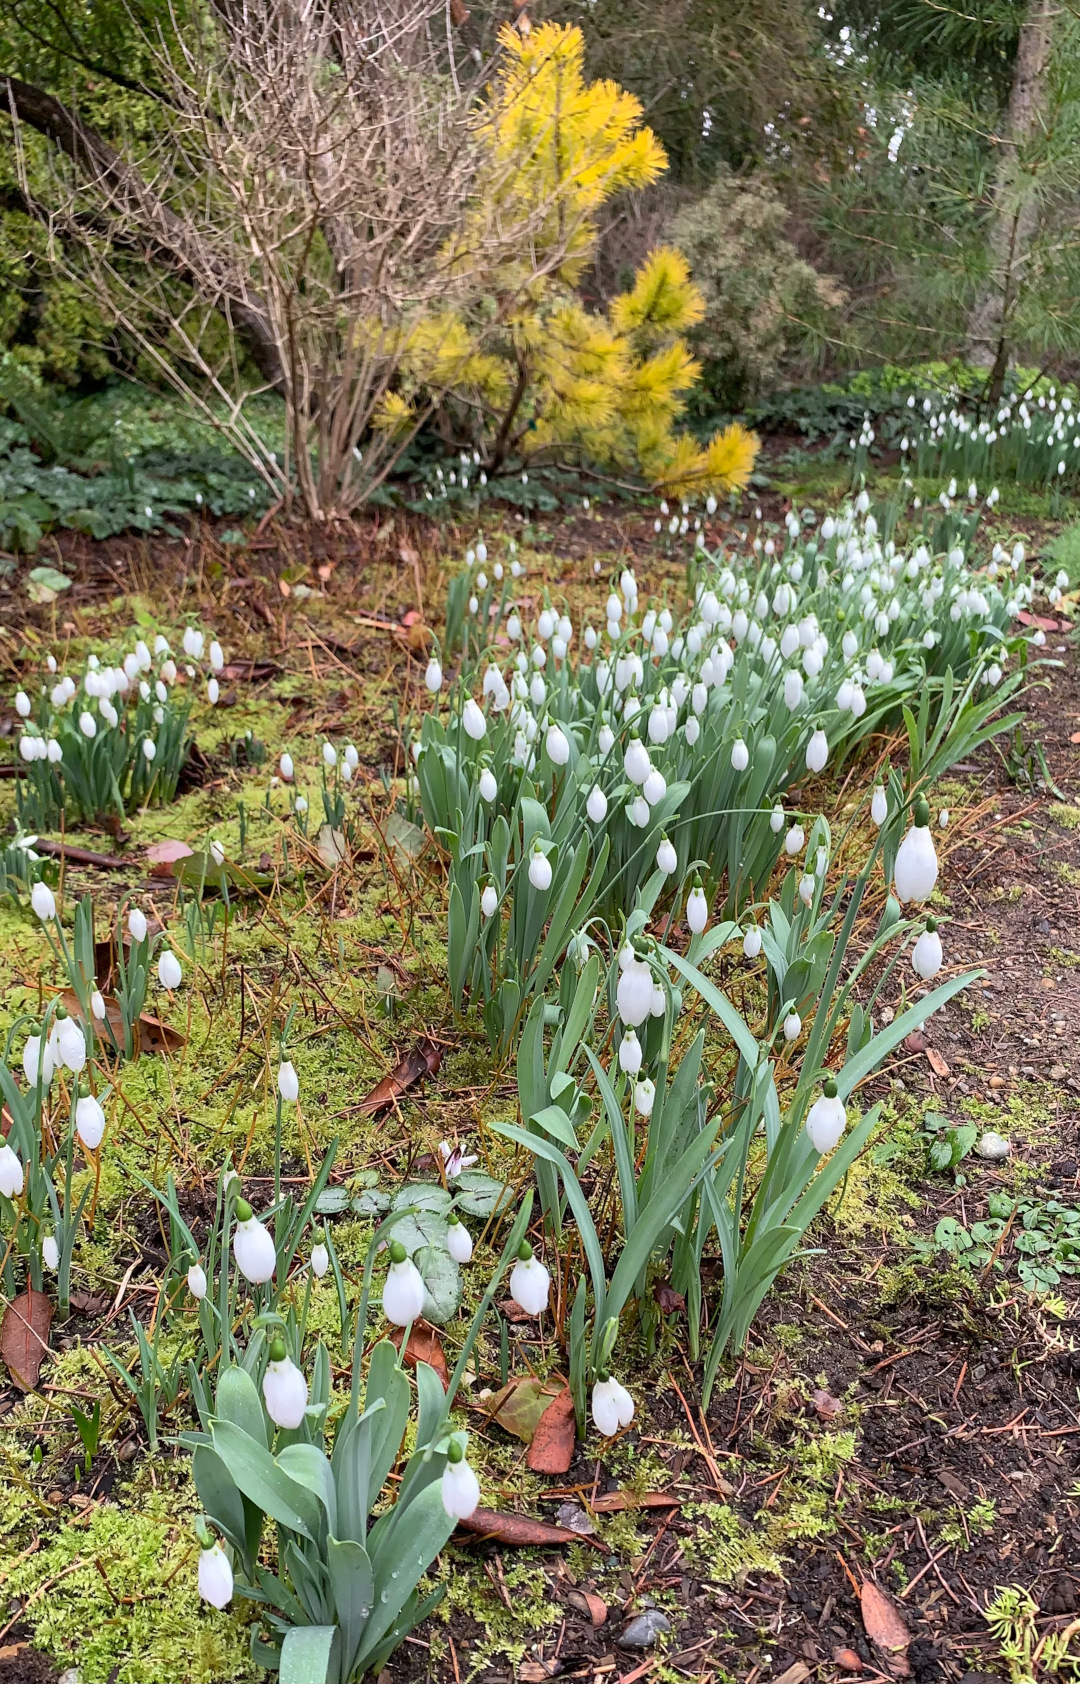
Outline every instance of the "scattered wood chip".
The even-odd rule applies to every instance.
[[[841,1401],[831,1394],[827,1389],[820,1388],[814,1390],[811,1395],[811,1402],[815,1412],[822,1421],[833,1421],[842,1413],[843,1405]]]
[[[389,1075],[381,1079],[360,1104],[359,1109],[362,1113],[372,1115],[393,1105],[400,1096],[424,1077],[436,1075],[441,1065],[442,1048],[426,1038],[420,1038]]]
[[[552,1475],[566,1473],[572,1463],[576,1439],[574,1404],[568,1385],[545,1408],[536,1426],[526,1459],[530,1470]]]
[[[517,1676],[520,1684],[544,1684],[549,1679],[559,1676],[563,1665],[562,1660],[556,1657],[549,1660],[524,1660],[518,1665]]]
[[[911,1668],[906,1654],[911,1639],[909,1630],[894,1602],[869,1579],[860,1587],[860,1602],[863,1621],[867,1635],[885,1658],[890,1673],[897,1679],[911,1676]]]
[[[226,663],[218,674],[219,680],[232,681],[242,680],[252,682],[262,681],[281,674],[284,669],[279,663],[264,659],[255,660],[237,660]]]
[[[64,859],[72,863],[98,867],[104,869],[114,869],[129,870],[132,861],[112,854],[108,854],[76,846],[64,841],[53,840],[39,836],[34,844],[34,849],[37,853]]]
[[[415,1368],[419,1362],[427,1363],[437,1374],[445,1392],[449,1386],[449,1370],[439,1334],[435,1328],[425,1321],[419,1320],[413,1323],[409,1339],[403,1354],[404,1363]],[[404,1329],[398,1327],[391,1335],[391,1340],[400,1352]]]
[[[610,1549],[601,1540],[525,1516],[481,1508],[477,1508],[470,1518],[458,1522],[459,1528],[513,1547],[565,1547],[572,1544],[587,1544],[607,1554]]]
[[[622,1490],[598,1495],[589,1500],[589,1507],[596,1513],[618,1512],[627,1509],[650,1508],[672,1508],[681,1507],[681,1499],[667,1492],[652,1492],[639,1495],[631,1491]]]
[[[775,1679],[774,1684],[804,1684],[811,1674],[811,1670],[803,1661],[795,1661],[780,1675]]]
[[[43,1293],[31,1288],[15,1297],[5,1308],[0,1325],[0,1354],[14,1383],[20,1390],[29,1391],[36,1386],[48,1347],[49,1335],[54,1314],[51,1300]]]
[[[928,1046],[925,1050],[925,1055],[930,1068],[936,1076],[943,1079],[949,1077],[950,1069],[946,1061],[936,1049]]]
[[[585,1614],[590,1620],[593,1629],[599,1629],[606,1621],[608,1614],[608,1607],[601,1597],[589,1591],[572,1588],[565,1594],[568,1605]]]

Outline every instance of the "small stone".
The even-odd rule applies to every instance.
[[[570,1502],[565,1502],[559,1506],[556,1512],[557,1523],[581,1535],[591,1535],[596,1529],[591,1518],[580,1505]]]
[[[985,1132],[978,1142],[976,1148],[977,1154],[984,1159],[993,1162],[1000,1162],[1007,1158],[1011,1151],[1010,1143],[1000,1134],[992,1130]]]
[[[999,1090],[1005,1086],[1005,1079],[998,1075],[989,1077],[989,1087],[993,1090]]]
[[[58,1684],[81,1684],[81,1678],[77,1669],[71,1667],[59,1676]]]
[[[1066,1079],[1069,1073],[1067,1068],[1060,1064],[1054,1064],[1050,1070],[1050,1075],[1051,1079],[1059,1081]]]
[[[660,1635],[669,1633],[671,1629],[670,1622],[660,1610],[651,1608],[628,1623],[618,1640],[621,1647],[643,1649],[652,1647]]]

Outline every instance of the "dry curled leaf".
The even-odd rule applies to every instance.
[[[893,1601],[871,1581],[865,1581],[860,1588],[860,1600],[863,1623],[868,1636],[883,1655],[893,1677],[902,1678],[910,1676],[911,1670],[907,1657],[907,1649],[910,1642],[910,1631]]]
[[[820,1419],[827,1422],[835,1420],[842,1412],[843,1404],[825,1388],[818,1388],[811,1393],[811,1403],[816,1413]]]
[[[608,1554],[608,1546],[598,1539],[525,1516],[481,1508],[477,1508],[468,1519],[459,1521],[459,1527],[510,1546],[519,1547],[562,1547],[573,1544],[586,1544]]]
[[[415,1368],[421,1362],[428,1364],[434,1370],[446,1391],[449,1386],[449,1371],[441,1341],[436,1329],[424,1320],[419,1320],[413,1323],[409,1339],[403,1354],[404,1363]],[[404,1330],[399,1328],[390,1335],[392,1342],[400,1351]]]
[[[670,1493],[662,1492],[653,1492],[640,1495],[631,1491],[616,1491],[597,1495],[589,1500],[589,1505],[594,1513],[608,1513],[640,1508],[676,1508],[681,1506],[681,1500]]]
[[[149,1013],[142,1013],[136,1027],[137,1050],[142,1052],[170,1054],[179,1051],[186,1043],[186,1036]],[[104,995],[105,1014],[118,1045],[123,1046],[123,1017],[119,1001],[112,994]],[[83,1016],[81,1005],[75,991],[68,989],[62,995],[63,1004],[72,1017],[81,1021]]]
[[[363,1113],[372,1115],[394,1104],[400,1096],[424,1077],[436,1075],[441,1065],[442,1049],[435,1043],[422,1037],[409,1051],[389,1075],[381,1079],[361,1102],[358,1109]]]
[[[594,1593],[572,1587],[566,1594],[567,1604],[588,1616],[594,1629],[600,1628],[607,1620],[608,1608],[603,1599]]]
[[[36,1386],[44,1358],[48,1350],[48,1341],[54,1312],[50,1299],[43,1293],[31,1288],[15,1297],[5,1308],[0,1325],[0,1353],[16,1386],[28,1392]]]
[[[173,864],[182,859],[192,857],[194,850],[186,843],[178,839],[165,839],[148,847],[146,856],[150,866],[151,877],[171,877]]]
[[[569,1387],[565,1387],[545,1408],[535,1429],[526,1460],[530,1470],[552,1475],[566,1473],[570,1466],[573,1458],[576,1439],[574,1405]]]
[[[686,1307],[684,1296],[675,1290],[668,1282],[656,1281],[653,1290],[653,1296],[663,1316],[669,1316],[679,1311],[684,1311]]]
[[[484,1411],[488,1419],[528,1444],[532,1443],[543,1416],[553,1400],[557,1399],[563,1390],[562,1381],[546,1382],[531,1375],[515,1376],[491,1396],[478,1402],[476,1407]]]

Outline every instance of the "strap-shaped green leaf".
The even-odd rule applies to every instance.
[[[279,1684],[337,1684],[340,1676],[340,1634],[338,1626],[308,1626],[292,1628],[287,1635],[282,1646],[279,1669]]]
[[[375,1592],[372,1567],[365,1548],[354,1541],[330,1537],[327,1542],[326,1565],[335,1600],[337,1617],[342,1636],[341,1674],[346,1680],[352,1676],[353,1668],[374,1603]]]
[[[386,1544],[372,1556],[375,1595],[373,1610],[355,1666],[355,1671],[362,1674],[385,1633],[391,1628],[421,1578],[450,1537],[456,1521],[447,1514],[442,1501],[441,1485],[433,1482],[408,1502],[401,1514],[395,1509],[396,1523],[382,1533]]]
[[[244,1432],[264,1449],[268,1449],[265,1415],[261,1398],[252,1376],[243,1369],[231,1364],[221,1373],[215,1398],[215,1414],[218,1419],[229,1421]]]
[[[318,1535],[320,1523],[320,1505],[313,1495],[283,1470],[269,1453],[246,1433],[228,1421],[214,1420],[210,1426],[215,1449],[224,1462],[240,1490],[262,1509],[270,1518],[314,1541]]]
[[[663,959],[674,966],[694,987],[705,1002],[720,1018],[750,1068],[756,1067],[759,1055],[758,1043],[740,1015],[719,989],[681,955],[665,947],[661,949]]]
[[[276,1459],[279,1467],[316,1497],[325,1511],[328,1532],[334,1533],[337,1529],[338,1519],[334,1476],[328,1459],[315,1445],[307,1443],[294,1443],[280,1450]]]

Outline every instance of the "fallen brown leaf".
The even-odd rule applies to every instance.
[[[0,1355],[7,1366],[12,1380],[20,1390],[29,1391],[36,1386],[47,1348],[54,1311],[50,1299],[43,1293],[31,1288],[9,1302],[0,1321]]]
[[[564,1546],[584,1543],[609,1554],[609,1547],[598,1539],[525,1516],[481,1508],[477,1508],[469,1518],[458,1522],[460,1528],[514,1547],[527,1547]]]
[[[147,847],[147,859],[150,864],[151,876],[166,878],[173,876],[172,867],[174,862],[192,856],[194,851],[189,845],[178,839],[166,839]]]
[[[590,1509],[595,1513],[617,1512],[628,1509],[644,1508],[681,1507],[681,1499],[665,1492],[653,1492],[640,1495],[629,1491],[616,1491],[598,1495],[588,1500]]]
[[[362,1113],[372,1115],[394,1104],[400,1096],[424,1077],[437,1074],[441,1064],[442,1050],[438,1045],[422,1037],[408,1052],[389,1075],[381,1079],[361,1102],[359,1108]]]
[[[186,1036],[149,1013],[143,1013],[138,1021],[136,1038],[138,1051],[152,1053],[173,1053],[180,1050],[186,1043]],[[119,1045],[123,1045],[123,1018],[119,1001],[112,995],[104,995],[107,1020]],[[81,1021],[83,1014],[78,997],[73,990],[63,990],[62,1001],[71,1016]]]
[[[844,1671],[859,1672],[863,1671],[863,1663],[860,1656],[851,1648],[837,1647],[832,1652],[833,1663]]]
[[[678,1311],[684,1311],[686,1307],[684,1296],[678,1292],[667,1282],[657,1281],[653,1289],[653,1296],[662,1314],[666,1316],[671,1315]]]
[[[561,1381],[546,1382],[532,1375],[515,1376],[503,1387],[486,1399],[478,1400],[474,1407],[483,1411],[488,1420],[531,1445],[542,1418],[552,1401],[558,1397],[564,1389]]]
[[[567,1591],[566,1600],[570,1606],[587,1615],[594,1629],[600,1628],[607,1620],[608,1608],[602,1598],[591,1592],[574,1588]]]
[[[833,1421],[842,1413],[843,1406],[840,1400],[831,1394],[827,1389],[820,1388],[814,1390],[811,1395],[811,1402],[815,1411],[820,1419],[824,1421]]]
[[[218,675],[220,679],[228,681],[244,680],[249,681],[264,680],[282,673],[283,669],[278,663],[263,659],[255,660],[239,660],[226,663]]]
[[[942,1055],[935,1049],[928,1046],[925,1050],[925,1056],[934,1074],[940,1078],[947,1078],[950,1073],[949,1067]]]
[[[895,1678],[910,1677],[911,1670],[906,1651],[910,1642],[910,1632],[901,1614],[891,1599],[870,1580],[861,1584],[860,1599],[863,1622],[868,1636],[885,1657],[890,1671]]]
[[[403,1354],[403,1359],[406,1364],[415,1368],[419,1362],[427,1363],[437,1374],[445,1392],[449,1386],[449,1372],[440,1337],[436,1329],[425,1321],[419,1320],[413,1323],[409,1339]],[[400,1352],[404,1329],[398,1328],[391,1335],[391,1340]]]
[[[535,1429],[526,1460],[530,1470],[552,1475],[566,1473],[572,1463],[576,1439],[574,1405],[569,1387],[565,1387],[545,1408]]]
[[[927,1047],[927,1040],[921,1031],[915,1030],[906,1036],[902,1044],[906,1052],[914,1054],[925,1052]]]

